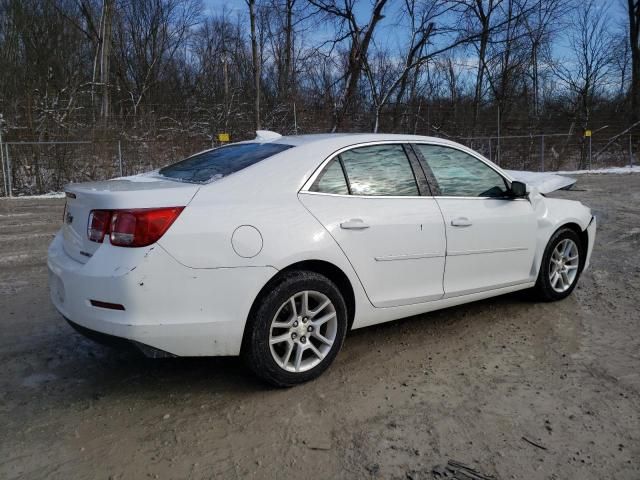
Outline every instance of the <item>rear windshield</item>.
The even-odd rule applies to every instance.
[[[195,155],[179,162],[160,169],[159,173],[163,176],[187,182],[200,183],[205,183],[216,180],[245,168],[292,147],[291,145],[272,143],[244,143],[225,146]]]

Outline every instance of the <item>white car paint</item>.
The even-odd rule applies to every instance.
[[[103,182],[69,185],[66,190],[77,198],[68,198],[67,213],[74,219],[57,234],[49,249],[51,300],[64,317],[85,328],[127,339],[173,354],[187,356],[238,355],[249,311],[260,290],[280,271],[302,261],[324,261],[342,272],[352,287],[355,307],[352,328],[358,328],[534,286],[544,249],[553,231],[571,222],[588,235],[588,259],[593,247],[596,225],[589,209],[578,202],[546,198],[533,186],[526,200],[448,197],[363,197],[325,194],[307,191],[318,173],[338,152],[358,146],[385,143],[425,143],[453,147],[475,156],[511,182],[513,177],[468,148],[443,139],[407,135],[341,134],[282,137],[263,133],[257,141],[286,143],[295,147],[225,177],[206,184],[188,184],[159,177],[158,173]],[[186,206],[180,215],[158,242],[147,247],[127,248],[89,241],[86,234],[87,218],[92,209],[142,208]],[[124,311],[91,306],[90,298],[126,306]],[[465,218],[471,224],[460,229],[450,223]],[[370,228],[357,228],[360,221]]]
[[[505,170],[505,172],[515,179],[525,183],[530,187],[536,187],[539,192],[543,194],[550,193],[556,190],[564,189],[568,189],[576,183],[576,179],[568,176],[547,172],[536,172],[509,170]]]

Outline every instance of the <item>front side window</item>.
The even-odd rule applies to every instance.
[[[483,162],[468,154],[454,148],[434,145],[423,145],[417,144],[415,146],[425,159],[439,186],[440,195],[445,196],[468,197],[505,197],[508,192],[506,184],[502,176]]]
[[[272,143],[245,143],[229,145],[200,153],[179,162],[160,169],[159,174],[163,176],[181,181],[195,183],[207,183],[231,174],[279,153],[292,147],[291,145]]]
[[[419,192],[411,166],[402,146],[390,144],[392,145],[379,145],[355,148],[339,154],[343,164],[352,194],[370,196],[418,196]]]

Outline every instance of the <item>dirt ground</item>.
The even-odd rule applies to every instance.
[[[580,200],[592,207],[598,219],[599,231],[591,267],[572,296],[556,304],[533,303],[520,295],[510,295],[352,332],[334,365],[317,381],[289,390],[268,389],[247,373],[236,358],[149,360],[96,345],[76,334],[50,305],[47,292],[46,247],[61,222],[63,200],[0,200],[0,478],[131,478],[314,478],[432,479],[434,467],[453,459],[500,479],[640,479],[640,174],[580,176],[576,190],[557,195]]]

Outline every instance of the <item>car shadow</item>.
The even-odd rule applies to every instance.
[[[61,401],[96,400],[106,396],[131,395],[141,395],[149,397],[188,393],[195,396],[215,393],[248,395],[280,390],[265,383],[253,375],[238,357],[191,357],[147,358],[142,353],[129,349],[124,350],[98,344],[70,330],[65,324],[51,341],[57,343],[56,352],[61,359],[51,365],[57,379],[56,395]],[[489,311],[499,315],[502,309],[506,315],[511,308],[527,308],[532,302],[527,293],[517,292],[502,296],[401,319],[351,331],[347,335],[342,355],[338,356],[339,369],[349,369],[349,358],[363,347],[363,343],[386,343],[391,349],[401,345],[406,339],[407,332],[417,332],[447,335],[464,327],[467,322],[491,322],[495,319],[481,313]],[[334,368],[324,374],[331,375]]]

